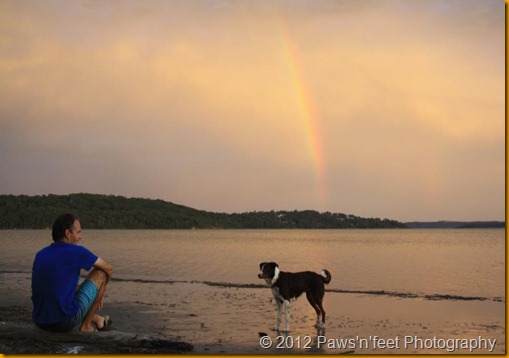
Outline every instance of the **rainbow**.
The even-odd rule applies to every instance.
[[[303,125],[306,138],[306,144],[312,160],[316,177],[317,193],[321,204],[324,204],[326,192],[324,158],[322,144],[319,127],[319,117],[316,104],[306,84],[303,65],[299,61],[300,55],[298,47],[294,40],[292,39],[282,16],[278,16],[276,22],[285,64],[288,69],[291,80],[294,93]]]

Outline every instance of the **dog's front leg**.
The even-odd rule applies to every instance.
[[[274,331],[278,331],[281,323],[281,308],[282,302],[277,298],[275,299],[277,306],[277,318],[276,325],[271,329]]]
[[[289,332],[290,316],[290,301],[286,300],[284,300],[285,310],[285,321],[286,319],[285,327],[283,331],[284,332]]]

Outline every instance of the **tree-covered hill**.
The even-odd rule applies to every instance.
[[[84,227],[88,229],[186,229],[197,228],[240,229],[262,229],[297,228],[316,229],[339,228],[402,228],[406,225],[393,220],[373,218],[363,218],[355,216],[329,212],[321,213],[312,210],[300,211],[281,211],[238,213],[230,214],[209,212],[195,209],[165,201],[108,195],[87,194],[28,196],[0,195],[0,229],[36,229],[49,228],[57,216],[63,213],[71,212],[79,216]]]

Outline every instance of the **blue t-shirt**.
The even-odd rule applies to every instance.
[[[33,310],[32,315],[33,321],[37,324],[55,324],[63,321],[75,315],[79,309],[79,305],[75,298],[75,293],[79,282],[80,272],[81,269],[90,270],[98,257],[84,247],[63,242],[56,242],[39,251],[36,255],[34,260],[32,272],[32,294]]]

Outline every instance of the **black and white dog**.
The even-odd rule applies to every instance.
[[[317,318],[316,328],[325,329],[325,311],[323,308],[322,303],[325,291],[324,284],[328,284],[331,280],[331,275],[329,271],[324,269],[319,274],[309,271],[293,273],[280,271],[277,263],[273,262],[264,262],[260,264],[260,272],[257,277],[265,280],[272,289],[272,293],[275,299],[277,306],[277,322],[272,330],[278,330],[281,323],[281,307],[284,303],[286,323],[283,331],[288,333],[290,317],[289,308],[291,301],[298,298],[301,294],[305,293],[310,305],[316,310]]]

